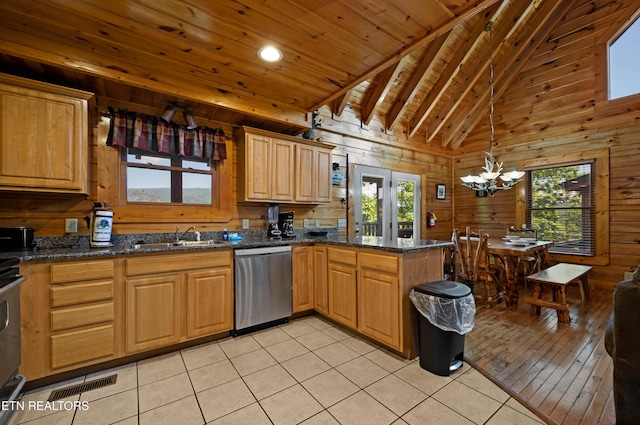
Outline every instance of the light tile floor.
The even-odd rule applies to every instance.
[[[466,364],[450,377],[440,377],[421,369],[417,360],[406,360],[337,327],[316,315],[241,337],[224,339],[126,365],[28,392],[23,398],[25,408],[12,415],[10,424],[51,425],[89,424],[152,425],[270,425],[304,424],[309,425],[405,425],[452,424],[523,425],[543,423],[532,413],[482,375]],[[114,373],[118,374],[116,384],[87,392],[65,400],[57,406],[30,408],[29,402],[45,401],[53,389]],[[80,408],[73,410],[73,401]]]

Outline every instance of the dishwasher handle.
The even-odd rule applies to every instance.
[[[262,255],[268,255],[286,253],[290,253],[292,250],[291,246],[287,245],[288,246],[276,246],[255,248],[237,249],[234,250],[234,256],[237,257],[251,256]]]

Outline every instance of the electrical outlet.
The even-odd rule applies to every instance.
[[[342,219],[338,219],[337,223],[337,227],[341,228],[346,227],[347,227],[347,220],[343,218]]]
[[[308,228],[309,226],[309,219],[303,219],[303,226],[304,228]]]
[[[76,218],[66,218],[65,221],[65,233],[74,233],[78,232],[78,222]]]
[[[249,229],[249,219],[243,219],[242,222],[242,228],[245,229]]]
[[[320,227],[320,220],[315,220],[315,227],[318,228]]]
[[[624,273],[624,280],[632,280],[633,278],[633,273],[628,271],[627,271],[625,272]]]

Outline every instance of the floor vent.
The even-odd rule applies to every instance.
[[[115,384],[117,379],[117,374],[112,375],[86,382],[55,390],[50,395],[48,401],[50,402],[62,399],[85,392],[104,387]]]

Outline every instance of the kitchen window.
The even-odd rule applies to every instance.
[[[215,193],[215,170],[206,159],[196,158],[186,158],[179,155],[143,151],[131,148],[122,149],[122,160],[126,170],[126,197],[127,203],[170,204],[211,205]]]
[[[599,149],[561,155],[537,158],[519,163],[518,167],[526,171],[525,179],[517,193],[516,212],[518,223],[537,230],[537,238],[543,240],[550,240],[555,243],[549,250],[554,261],[602,265],[608,264],[609,241],[609,149]]]

